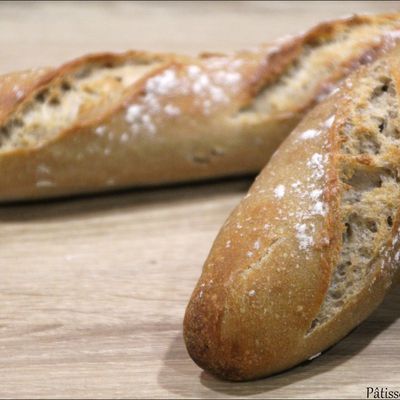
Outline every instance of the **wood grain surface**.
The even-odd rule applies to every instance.
[[[250,178],[146,190],[132,190],[115,194],[0,207],[0,398],[292,398],[365,398],[367,385],[400,390],[400,289],[396,289],[370,318],[342,341],[320,357],[282,374],[255,382],[235,384],[220,381],[201,371],[189,358],[184,347],[181,328],[184,309],[212,242],[220,226],[251,184]],[[399,9],[399,2],[233,2],[41,3],[11,3],[0,3],[0,72],[58,63],[87,52],[133,48],[194,53],[204,50],[230,50],[254,45],[280,35],[301,30],[320,20],[360,11],[372,12]]]

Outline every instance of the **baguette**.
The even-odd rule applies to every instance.
[[[284,370],[319,354],[345,336],[376,308],[399,276],[400,244],[399,220],[400,182],[400,45],[370,66],[364,66],[344,81],[339,90],[311,111],[281,146],[255,181],[248,193],[223,226],[215,241],[187,308],[184,321],[184,337],[189,354],[199,366],[216,375],[229,380],[248,380],[266,376]]]
[[[258,172],[265,164],[272,153],[307,111],[335,88],[336,83],[359,65],[370,62],[393,45],[398,35],[394,34],[400,25],[399,13],[378,16],[356,16],[346,19],[323,23],[305,33],[233,55],[205,54],[197,57],[131,52],[123,54],[101,54],[86,56],[55,69],[43,69],[0,76],[0,201],[31,199],[100,191],[127,187],[169,183]]]

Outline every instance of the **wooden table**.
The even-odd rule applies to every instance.
[[[196,367],[185,351],[181,329],[184,309],[213,239],[224,220],[243,195],[251,182],[250,178],[149,190],[134,190],[116,194],[23,205],[2,206],[0,212],[0,397],[25,398],[107,397],[172,398],[186,397],[209,398],[254,397],[271,398],[365,398],[367,386],[380,386],[400,390],[400,306],[400,290],[396,290],[376,313],[344,340],[318,359],[274,377],[250,383],[233,384],[216,380]],[[0,71],[57,63],[88,51],[136,48],[190,52],[205,50],[229,50],[253,45],[279,35],[305,28],[317,21],[360,10],[375,11],[399,8],[399,4],[378,2],[314,3],[301,2],[285,3],[237,2],[228,3],[93,3],[84,4],[58,3],[0,3]]]

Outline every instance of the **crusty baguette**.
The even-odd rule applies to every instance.
[[[221,377],[232,380],[246,380],[261,377],[284,370],[320,353],[346,335],[376,308],[399,275],[400,247],[399,216],[400,192],[400,46],[370,66],[365,66],[345,80],[340,89],[311,111],[281,146],[258,177],[246,196],[225,223],[216,239],[186,311],[184,323],[184,336],[189,354],[199,366]]]
[[[172,55],[162,55],[132,52],[119,55],[105,54],[87,56],[58,68],[9,74],[0,78],[0,201],[47,197],[105,190],[130,186],[157,184],[256,172],[262,168],[275,149],[299,121],[305,112],[334,88],[335,84],[359,64],[368,63],[393,44],[395,36],[390,34],[400,28],[400,14],[376,16],[358,16],[322,24],[306,33],[251,50],[229,55],[203,55],[196,58]]]

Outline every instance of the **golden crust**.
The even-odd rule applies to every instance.
[[[361,63],[368,63],[393,44],[388,33],[397,29],[400,20],[397,13],[379,16],[355,16],[350,18],[321,24],[304,34],[264,46],[252,51],[244,51],[231,55],[204,54],[196,58],[175,55],[134,52],[119,54],[105,53],[86,56],[68,63],[56,69],[9,74],[0,78],[0,137],[6,144],[0,145],[0,201],[57,196],[107,190],[130,186],[159,184],[257,172],[308,109],[321,99],[340,80]],[[363,33],[355,37],[348,54],[337,60],[332,60],[323,55],[320,61],[332,70],[329,74],[320,77],[310,76],[309,81],[315,80],[315,85],[306,90],[303,96],[295,96],[304,90],[295,88],[268,108],[264,98],[265,91],[286,84],[282,81],[309,50],[335,40],[356,27],[365,25],[371,31],[368,39]],[[53,120],[40,117],[49,112],[37,111],[37,121],[29,123],[15,134],[13,126],[26,122],[30,107],[36,107],[41,93],[57,91],[65,78],[78,86],[77,95],[89,99],[81,100],[77,112],[67,122],[60,124],[61,117],[55,111]],[[97,98],[90,97],[91,87],[82,89],[78,75],[88,69],[105,72],[95,83],[104,89]],[[124,66],[132,67],[128,75],[137,73],[137,77],[123,87],[105,75],[107,71]],[[161,87],[155,88],[158,109],[150,109],[149,85],[151,81],[160,83]],[[142,113],[133,123],[127,123],[127,112],[131,106],[139,107]],[[167,78],[172,74],[177,86],[165,93],[160,78]],[[63,104],[64,93],[60,93],[61,103],[58,107],[67,115],[71,114],[71,104]],[[97,135],[96,131],[106,131],[105,136]]]
[[[344,245],[342,239],[342,192],[340,178],[341,158],[340,154],[341,134],[356,105],[362,103],[361,83],[380,62],[390,64],[390,75],[399,90],[400,46],[389,55],[379,60],[369,70],[366,66],[346,80],[341,89],[311,111],[281,146],[258,177],[246,196],[230,216],[217,236],[186,310],[184,322],[184,337],[189,354],[200,367],[227,380],[248,380],[263,377],[289,368],[321,352],[345,336],[376,308],[399,275],[396,259],[400,258],[399,243],[399,215],[398,208],[393,220],[393,229],[382,239],[384,246],[375,250],[370,263],[371,272],[363,286],[345,301],[333,315],[316,329],[311,328],[326,298]],[[357,121],[362,123],[365,116]]]

